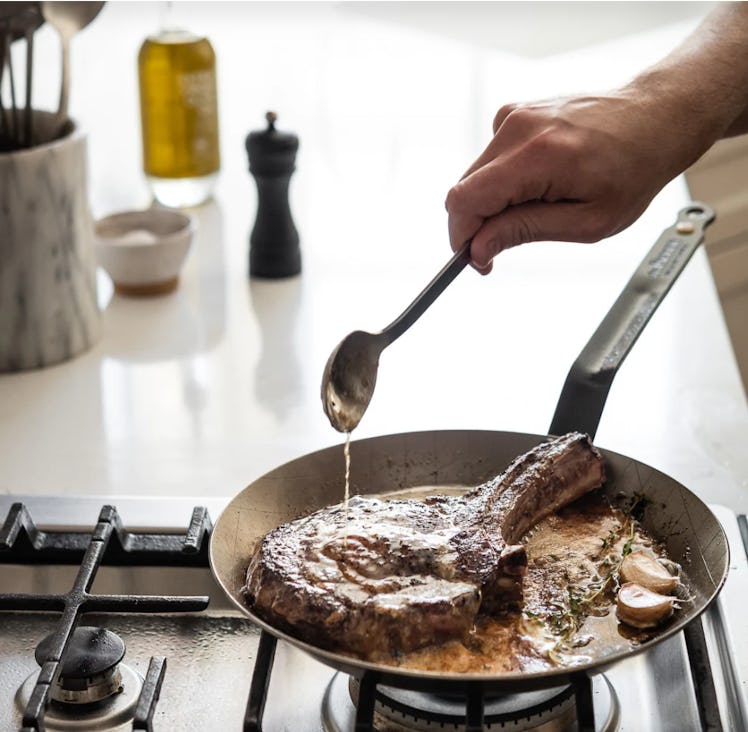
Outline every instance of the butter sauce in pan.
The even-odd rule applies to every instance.
[[[626,650],[654,637],[668,627],[668,623],[649,631],[639,630],[619,622],[615,608],[615,594],[618,587],[619,569],[623,556],[640,549],[651,550],[657,557],[665,557],[665,551],[645,534],[630,512],[612,508],[604,495],[596,491],[540,522],[524,539],[528,555],[528,572],[524,579],[523,611],[495,618],[481,615],[465,642],[451,641],[399,656],[386,654],[371,660],[379,663],[420,670],[466,673],[501,673],[550,669],[558,665],[571,666],[604,659],[607,655]]]

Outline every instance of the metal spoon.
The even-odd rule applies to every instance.
[[[70,42],[73,36],[88,25],[99,13],[104,6],[105,2],[72,2],[47,0],[40,3],[42,15],[60,34],[62,63],[61,86],[59,104],[54,125],[54,129],[59,132],[68,119],[68,105],[70,82]]]
[[[371,400],[376,382],[380,353],[410,328],[455,278],[470,260],[469,249],[471,242],[467,242],[452,258],[400,316],[379,333],[374,334],[363,331],[354,331],[344,338],[332,352],[324,369],[321,391],[323,407],[333,427],[340,432],[350,432],[358,425]]]
[[[23,133],[23,145],[30,148],[33,144],[33,116],[32,97],[33,75],[33,54],[34,50],[33,41],[35,31],[45,22],[36,2],[26,3],[28,7],[20,17],[19,27],[23,34],[26,45],[26,62],[25,73],[26,79]]]
[[[5,73],[6,61],[9,57],[10,51],[11,33],[8,21],[4,18],[0,18],[0,129],[2,133],[0,141],[1,145],[0,150],[14,149],[12,124],[14,122],[15,110],[14,106],[12,114],[7,112],[2,97],[2,90],[3,78]],[[12,66],[9,62],[9,74],[12,74]],[[13,89],[12,80],[11,76],[11,89]]]
[[[31,69],[33,54],[33,34],[43,22],[37,2],[0,2],[0,32],[2,36],[0,43],[0,88],[1,90],[6,63],[8,70],[11,101],[10,114],[7,113],[0,91],[0,125],[3,147],[13,149],[30,144],[30,131]],[[19,110],[16,100],[16,83],[11,54],[11,45],[20,38],[26,39],[26,91],[25,100],[26,108],[22,126],[19,120]]]

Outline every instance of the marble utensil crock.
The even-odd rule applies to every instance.
[[[27,149],[0,154],[0,373],[48,366],[69,359],[86,350],[97,340],[100,332],[100,312],[97,304],[92,219],[89,207],[87,184],[86,137],[71,121],[62,137]],[[52,115],[37,111],[34,116],[35,139],[44,140]]]

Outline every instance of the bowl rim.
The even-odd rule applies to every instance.
[[[196,219],[191,215],[179,210],[162,207],[152,207],[145,209],[131,209],[113,212],[94,221],[94,234],[98,244],[105,246],[134,248],[145,247],[152,247],[157,244],[166,243],[184,238],[190,238],[197,228]],[[176,226],[173,231],[163,234],[150,231],[157,238],[153,241],[143,242],[129,241],[124,245],[120,240],[128,231],[147,228],[142,222],[149,217],[156,219],[168,219],[175,222]],[[109,224],[121,223],[125,224],[136,217],[140,220],[140,225],[124,226],[119,234],[102,232],[101,228]]]

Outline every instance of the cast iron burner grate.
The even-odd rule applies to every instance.
[[[461,695],[465,703],[464,732],[482,732],[484,728],[484,715],[490,688],[481,681],[472,681],[463,683],[445,682],[441,684],[430,678],[392,677],[366,670],[360,680],[355,718],[355,732],[375,732],[375,708],[378,697],[378,686],[388,684],[403,689],[428,692],[444,692],[453,695]],[[274,637],[263,631],[260,640],[244,723],[244,732],[263,732],[262,722],[277,641]],[[571,684],[575,707],[578,732],[592,732],[596,731],[591,678],[584,672],[571,674]]]
[[[41,670],[23,715],[21,732],[45,732],[45,712],[49,702],[51,685],[57,675],[80,616],[89,612],[161,613],[202,611],[210,604],[207,596],[94,595],[89,592],[100,564],[207,566],[208,535],[213,527],[206,508],[194,508],[189,528],[185,534],[134,534],[124,528],[115,507],[104,505],[92,533],[66,532],[45,532],[37,528],[24,504],[16,503],[11,508],[0,532],[0,563],[81,563],[72,588],[65,594],[48,595],[30,594],[0,594],[0,611],[44,611],[61,612],[61,617],[40,661]],[[153,656],[150,662],[134,714],[133,730],[153,730],[152,722],[166,667],[166,657]]]
[[[481,681],[456,684],[452,682],[439,683],[433,679],[392,676],[366,671],[359,681],[358,697],[355,704],[354,732],[376,732],[375,713],[378,700],[390,705],[392,701],[380,692],[381,685],[409,691],[433,693],[446,693],[453,697],[462,696],[465,707],[465,716],[458,727],[465,732],[482,732],[485,728],[485,713],[491,702],[493,691]],[[702,732],[719,732],[723,731],[705,638],[701,619],[696,619],[683,630],[696,697]],[[260,638],[244,720],[243,732],[263,732],[263,717],[273,668],[277,639],[263,630]],[[571,684],[564,697],[572,699],[576,718],[575,732],[595,732],[604,719],[597,720],[593,698],[593,679],[585,672],[571,673]],[[434,729],[446,727],[435,716]],[[501,729],[505,725],[498,722]]]
[[[50,611],[63,613],[52,637],[50,647],[23,717],[21,732],[45,732],[44,717],[50,690],[80,615],[87,612],[106,611],[146,613],[199,611],[207,608],[209,597],[169,596],[93,595],[88,592],[100,565],[133,566],[208,566],[208,540],[212,524],[205,508],[194,508],[190,526],[184,534],[135,534],[124,529],[115,507],[103,506],[93,532],[42,531],[36,526],[24,504],[17,503],[12,506],[0,531],[0,563],[35,564],[80,564],[80,569],[72,589],[65,595],[0,594],[0,611]],[[695,620],[684,631],[701,720],[703,732],[722,732],[722,727],[701,620]],[[254,666],[244,722],[245,732],[263,732],[262,722],[271,676],[277,640],[263,630]],[[166,658],[151,657],[133,718],[133,730],[153,730],[152,722],[166,669]],[[374,713],[379,685],[397,686],[399,680],[383,679],[370,672],[361,677],[354,732],[374,731]],[[478,681],[455,691],[464,694],[466,713],[464,730],[481,731],[488,694]],[[579,732],[595,729],[591,681],[586,675],[580,674],[574,680],[573,689]],[[748,548],[748,525],[741,516],[740,528]],[[414,691],[434,691],[433,683],[424,683]]]

